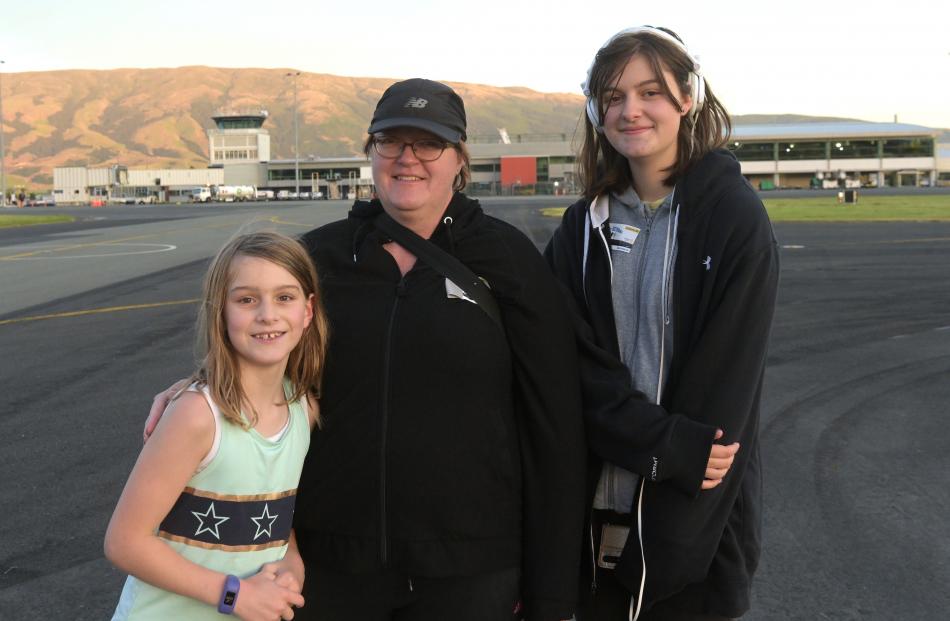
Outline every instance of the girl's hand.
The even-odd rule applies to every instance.
[[[730,445],[713,444],[711,449],[704,480],[701,487],[704,490],[709,490],[719,485],[728,472],[740,447],[739,443],[734,443]],[[714,440],[720,439],[724,434],[721,429],[716,432]]]
[[[143,443],[147,441],[153,432],[169,403],[179,395],[189,384],[187,379],[181,379],[176,382],[169,388],[155,396],[147,418],[143,432]]]
[[[281,586],[301,594],[304,578],[304,566],[298,555],[297,562],[287,557],[280,561],[265,564],[261,569],[261,573],[268,573],[275,575],[275,582]]]
[[[261,568],[260,573],[274,573],[277,584],[297,592],[302,592],[305,576],[305,565],[298,548],[294,531],[292,529],[288,542],[287,549],[283,558],[276,562],[266,564]]]
[[[290,620],[294,618],[294,607],[300,607],[304,605],[304,599],[302,595],[277,583],[275,572],[262,570],[258,573],[247,579],[242,580],[234,611],[235,615],[244,621],[269,621]]]

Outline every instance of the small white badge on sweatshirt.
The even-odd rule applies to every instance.
[[[472,299],[465,293],[466,292],[447,277],[445,280],[445,286],[447,298],[452,298],[461,299],[473,303],[477,303]]]
[[[631,225],[623,224],[613,224],[609,224],[611,241],[611,249],[622,252],[629,253],[639,234],[641,229]]]

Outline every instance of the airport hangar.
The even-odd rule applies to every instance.
[[[738,156],[744,176],[758,189],[825,187],[950,186],[950,144],[937,144],[942,131],[912,124],[857,122],[816,122],[793,124],[735,125],[728,147]],[[366,198],[373,192],[369,161],[363,156],[330,157],[270,160],[270,135],[263,125],[267,118],[266,111],[221,112],[213,117],[217,127],[208,130],[210,160],[208,169],[130,169],[120,166],[94,168],[76,167],[54,169],[54,197],[57,203],[146,199],[187,203],[195,187],[248,186],[285,195],[295,191],[321,193],[324,198]],[[531,134],[510,136],[502,130],[496,135],[470,135],[472,181],[466,191],[469,195],[577,194],[575,151],[570,134]]]

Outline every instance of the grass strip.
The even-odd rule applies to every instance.
[[[950,221],[950,195],[861,196],[860,192],[856,203],[837,203],[837,196],[790,198],[780,198],[770,199],[766,194],[763,201],[773,222],[887,222],[910,221]],[[552,207],[541,209],[542,216],[560,218],[567,207]]]
[[[0,228],[27,226],[56,223],[72,222],[76,219],[73,216],[63,215],[12,215],[0,214]]]
[[[836,196],[796,198],[782,198],[770,199],[766,196],[764,202],[772,221],[805,222],[878,222],[901,221],[950,221],[950,195],[861,196],[859,192],[857,203],[838,203]]]

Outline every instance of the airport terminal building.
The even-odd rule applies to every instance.
[[[57,202],[186,202],[202,188],[239,187],[254,187],[260,197],[294,198],[299,187],[301,197],[343,198],[370,197],[373,190],[369,161],[364,156],[270,160],[270,136],[264,127],[267,111],[232,111],[215,114],[215,129],[208,130],[210,160],[208,169],[168,170],[128,170],[123,167],[54,169],[54,196]],[[757,189],[794,188],[840,188],[950,185],[950,144],[938,145],[939,130],[911,124],[858,122],[814,122],[810,123],[745,125],[735,126],[728,146],[740,161],[742,172]],[[579,189],[575,167],[575,147],[570,134],[512,135],[500,130],[499,135],[472,135],[468,143],[471,156],[472,181],[466,192],[472,195],[576,194]]]

